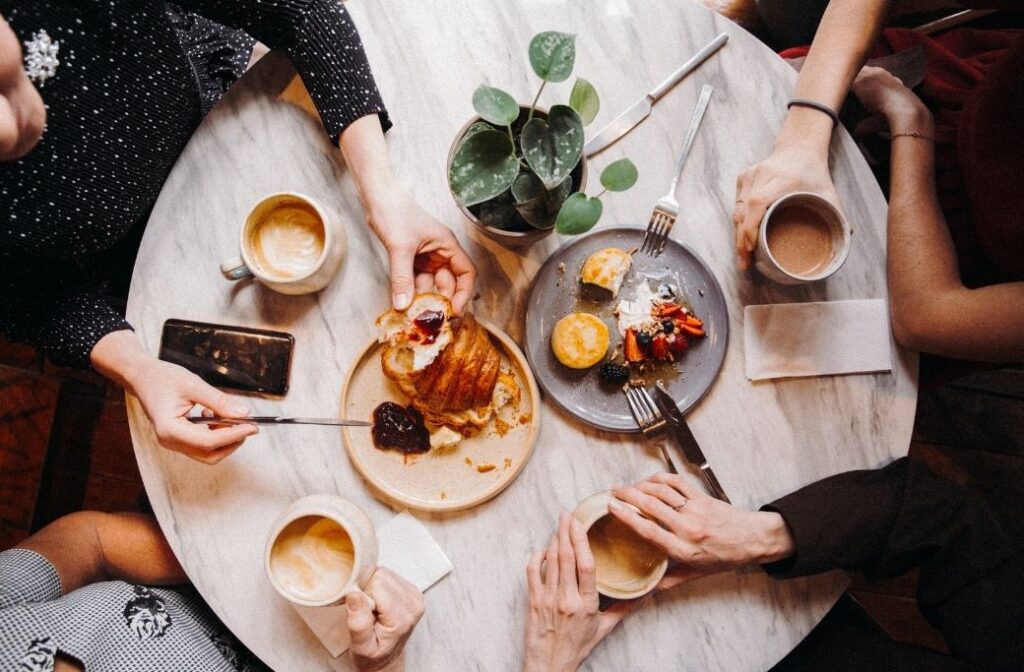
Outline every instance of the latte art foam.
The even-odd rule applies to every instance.
[[[250,247],[256,261],[265,273],[287,279],[304,277],[315,269],[321,257],[325,243],[325,231],[323,222],[315,209],[304,203],[286,203],[269,210],[253,228],[250,234]]]
[[[279,584],[285,591],[302,600],[313,602],[319,602],[339,597],[350,579],[356,559],[352,540],[348,533],[334,520],[318,516],[306,516],[290,523],[278,536],[271,551],[270,569]]]

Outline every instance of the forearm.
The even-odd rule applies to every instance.
[[[888,0],[832,0],[823,17],[799,76],[793,97],[813,100],[824,104],[837,111],[841,108],[855,76],[863,64],[880,30],[889,5]],[[819,111],[794,106],[789,112],[777,140],[777,147],[798,147],[826,159],[833,128],[831,119]]]
[[[134,333],[128,330],[120,330],[109,333],[98,341],[90,355],[91,364],[97,371],[129,392],[135,394],[136,385],[144,374],[145,365],[152,361],[153,357],[145,352]]]
[[[378,228],[381,224],[381,220],[373,215],[379,206],[394,193],[396,186],[382,129],[378,115],[367,115],[350,124],[341,135],[339,144],[341,151],[355,183],[369,223],[377,235],[382,235]]]
[[[152,517],[139,514],[108,514],[93,512],[80,512],[58,519],[16,546],[33,551],[45,557],[57,570],[64,594],[98,581],[117,579],[135,583],[152,584],[180,583],[187,580]]]

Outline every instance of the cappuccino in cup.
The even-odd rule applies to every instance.
[[[586,530],[589,544],[594,558],[598,591],[605,596],[617,599],[633,599],[652,591],[667,571],[668,559],[664,551],[645,540],[618,519],[608,513],[609,492],[602,492],[589,497],[579,504],[573,514]]]
[[[332,211],[307,196],[297,193],[287,192],[268,196],[255,205],[248,216],[240,232],[240,257],[224,262],[220,269],[227,279],[236,280],[252,276],[273,290],[287,294],[307,294],[323,289],[339,271],[346,251],[346,237],[337,217]]]
[[[851,230],[841,211],[824,198],[813,193],[799,192],[783,197],[770,206],[762,220],[754,256],[756,269],[768,278],[784,284],[796,284],[821,280],[831,275],[841,267],[848,255],[851,241]]]
[[[295,502],[275,522],[268,538],[265,555],[265,567],[269,580],[279,594],[295,604],[309,607],[326,606],[342,603],[347,592],[364,587],[376,569],[378,549],[376,534],[368,517],[354,504],[336,496],[312,495]]]

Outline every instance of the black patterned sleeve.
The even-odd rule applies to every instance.
[[[334,143],[349,124],[366,115],[378,114],[384,131],[392,126],[374,79],[356,27],[340,0],[178,0],[177,5],[223,24],[244,30],[271,48],[285,50],[294,64],[319,111],[324,128]]]
[[[0,253],[0,332],[12,341],[27,343],[40,348],[54,364],[89,369],[91,352],[98,341],[109,333],[132,328],[120,311],[104,298],[98,288],[66,261],[48,263]]]
[[[59,576],[52,563],[41,555],[33,551],[18,548],[0,552],[0,610],[17,605],[50,601],[61,597],[61,584]]]

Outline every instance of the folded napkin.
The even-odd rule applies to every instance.
[[[744,316],[744,337],[746,376],[752,380],[793,377],[891,371],[892,363],[887,305],[882,299],[798,303],[746,306]]]
[[[445,577],[453,568],[448,558],[419,521],[404,510],[376,531],[379,544],[378,565],[386,567],[424,591]],[[306,607],[292,604],[294,608],[333,657],[338,657],[349,648],[350,642],[348,630],[346,626],[347,610],[344,605],[327,607]]]

